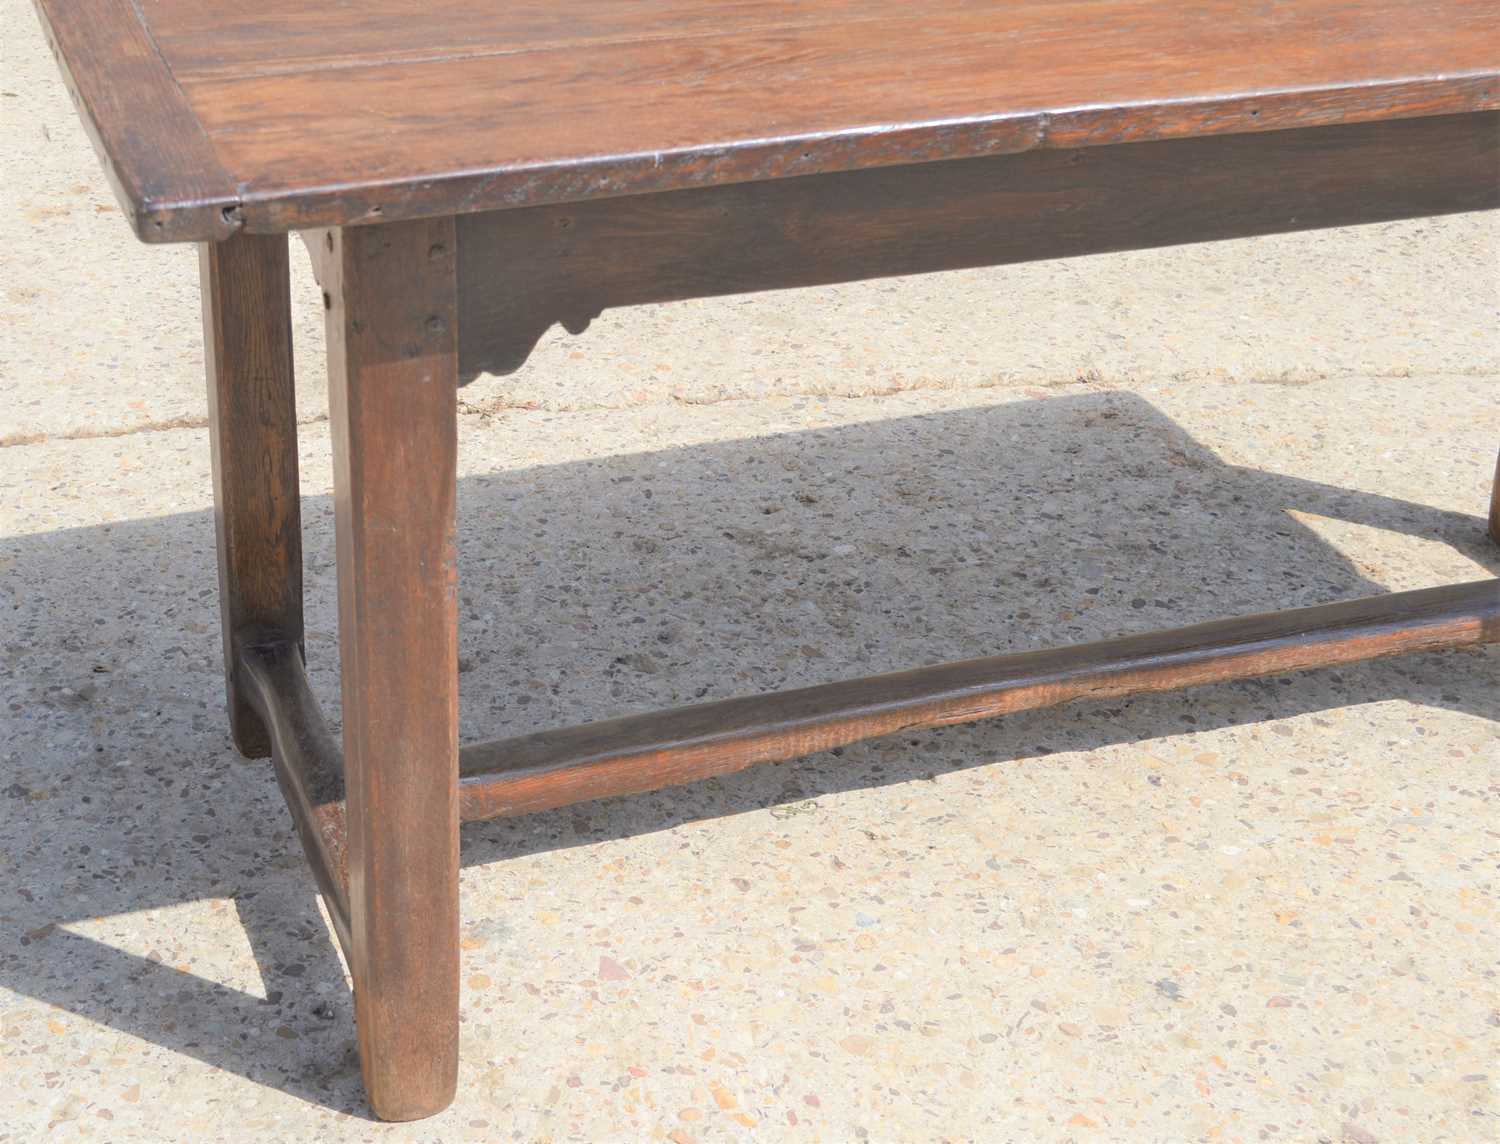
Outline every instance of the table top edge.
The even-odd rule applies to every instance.
[[[228,169],[130,0],[33,0],[48,42],[118,200],[139,239],[149,243],[223,240],[236,232],[268,233],[527,207],[917,163],[1066,148],[1500,110],[1500,67],[1432,75],[1144,102],[1033,109],[942,120],[852,126],[827,131],[695,145],[669,151],[604,154],[521,163],[499,162],[474,169],[418,171],[360,181],[280,185]]]

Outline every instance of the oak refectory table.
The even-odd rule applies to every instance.
[[[228,8],[195,0],[37,0],[47,35],[127,216],[143,241],[200,243],[224,647],[232,736],[245,756],[270,756],[352,971],[363,1074],[374,1112],[389,1120],[428,1116],[450,1103],[457,1081],[459,824],[685,782],[903,729],[977,719],[1083,697],[1166,689],[1398,653],[1500,640],[1500,579],[1396,594],[719,702],[459,748],[454,519],[457,385],[478,372],[514,370],[554,322],[578,334],[606,307],[1493,208],[1500,204],[1500,0],[929,0],[424,0],[366,0],[354,5],[275,0]],[[343,744],[327,731],[304,678],[300,529],[288,280],[288,234],[304,238],[324,294],[335,467]]]

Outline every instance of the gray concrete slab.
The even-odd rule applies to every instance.
[[[232,753],[222,707],[211,506],[193,253],[138,248],[115,213],[28,12],[0,0],[0,490],[0,1141],[672,1141],[1489,1141],[1500,1137],[1500,987],[1496,983],[1500,650],[1437,654],[903,736],[649,796],[465,829],[463,1061],[459,1102],[434,1121],[394,1127],[371,1122],[359,1088],[347,981],[268,767]],[[466,389],[460,478],[463,734],[470,739],[923,663],[1494,575],[1500,563],[1480,524],[1500,435],[1499,216],[1487,215],[609,314],[582,337],[551,336],[525,371]],[[310,662],[319,698],[337,715],[333,548],[316,295],[297,261]]]
[[[464,1092],[452,1111],[426,1126],[381,1127],[364,1119],[343,977],[268,768],[233,756],[222,720],[205,433],[181,430],[0,449],[0,481],[18,493],[0,516],[0,588],[7,620],[0,752],[5,927],[18,938],[0,954],[0,1032],[11,1138],[190,1139],[1244,1139],[1489,1139],[1495,1123],[1494,832],[1477,827],[1492,812],[1500,652],[1431,655],[887,740],[680,790],[465,829]],[[1072,386],[1043,397],[942,393],[465,419],[461,486],[464,732],[467,739],[956,656],[1084,639],[1270,606],[1476,578],[1500,566],[1476,516],[1500,419],[1495,387],[1435,376],[1380,384]],[[327,438],[305,430],[311,662],[321,699],[337,710]]]

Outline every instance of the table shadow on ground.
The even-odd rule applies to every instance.
[[[1447,544],[1493,574],[1500,562],[1478,516],[1223,463],[1140,397],[1111,392],[1007,404],[469,476],[459,483],[465,741],[745,693],[1383,592],[1290,511],[1328,517]],[[201,511],[0,540],[0,604],[11,616],[0,665],[9,723],[0,745],[0,836],[6,839],[0,987],[334,1110],[369,1116],[357,1075],[350,997],[268,763],[242,761],[229,749],[222,703],[212,513]],[[1496,649],[1433,654],[1126,701],[1098,701],[920,735],[769,766],[683,788],[464,828],[465,865],[671,829],[675,825],[981,766],[1400,697],[1500,720]],[[262,982],[231,985],[77,932],[91,920],[206,900],[233,901]],[[331,503],[317,496],[304,500],[310,663],[315,687],[336,726],[337,693]],[[486,904],[465,899],[468,919]]]

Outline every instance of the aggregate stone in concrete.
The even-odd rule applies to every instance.
[[[194,251],[136,245],[119,216],[25,3],[0,2],[0,742],[0,1141],[915,1141],[1492,1141],[1500,1137],[1500,989],[1495,978],[1500,649],[1434,654],[900,736],[643,797],[464,829],[462,1081],[454,1108],[416,1126],[374,1123],[359,1088],[348,985],[268,766],[236,757],[225,732]],[[1480,526],[1500,434],[1500,213],[608,313],[579,338],[553,331],[521,372],[467,387],[461,426],[462,726],[466,740],[889,669],[1495,575],[1500,557]],[[301,251],[293,247],[313,688],[337,720],[337,634],[319,302]]]
[[[1214,379],[1302,381],[1356,375],[1384,381],[1413,373],[1500,374],[1495,302],[1500,295],[1500,211],[1356,228],[608,312],[577,338],[554,328],[521,372],[478,380],[463,393],[467,407],[480,411],[511,407],[568,410],[802,394],[858,396],[911,389],[1044,386],[1086,379],[1108,382]],[[121,219],[26,0],[0,0],[0,250],[0,377],[26,376],[0,403],[0,441],[114,433],[123,428],[205,424],[196,254],[190,247],[142,247]],[[301,417],[312,421],[327,413],[320,300],[301,244],[293,242],[293,305]]]
[[[0,675],[0,1064],[7,1094],[0,1139],[260,1140],[1483,1141],[1497,1137],[1496,832],[1500,649],[1425,655],[895,737],[694,786],[464,829],[462,1087],[452,1110],[416,1126],[374,1124],[360,1094],[346,981],[267,765],[234,756],[223,723],[206,433],[187,429],[0,448],[0,614],[6,616]],[[463,735],[475,739],[692,700],[1496,574],[1500,559],[1480,523],[1500,428],[1497,387],[1466,375],[1282,385],[1200,382],[781,399],[594,412],[506,411],[461,419]],[[303,430],[311,665],[320,699],[337,712],[327,427]]]

